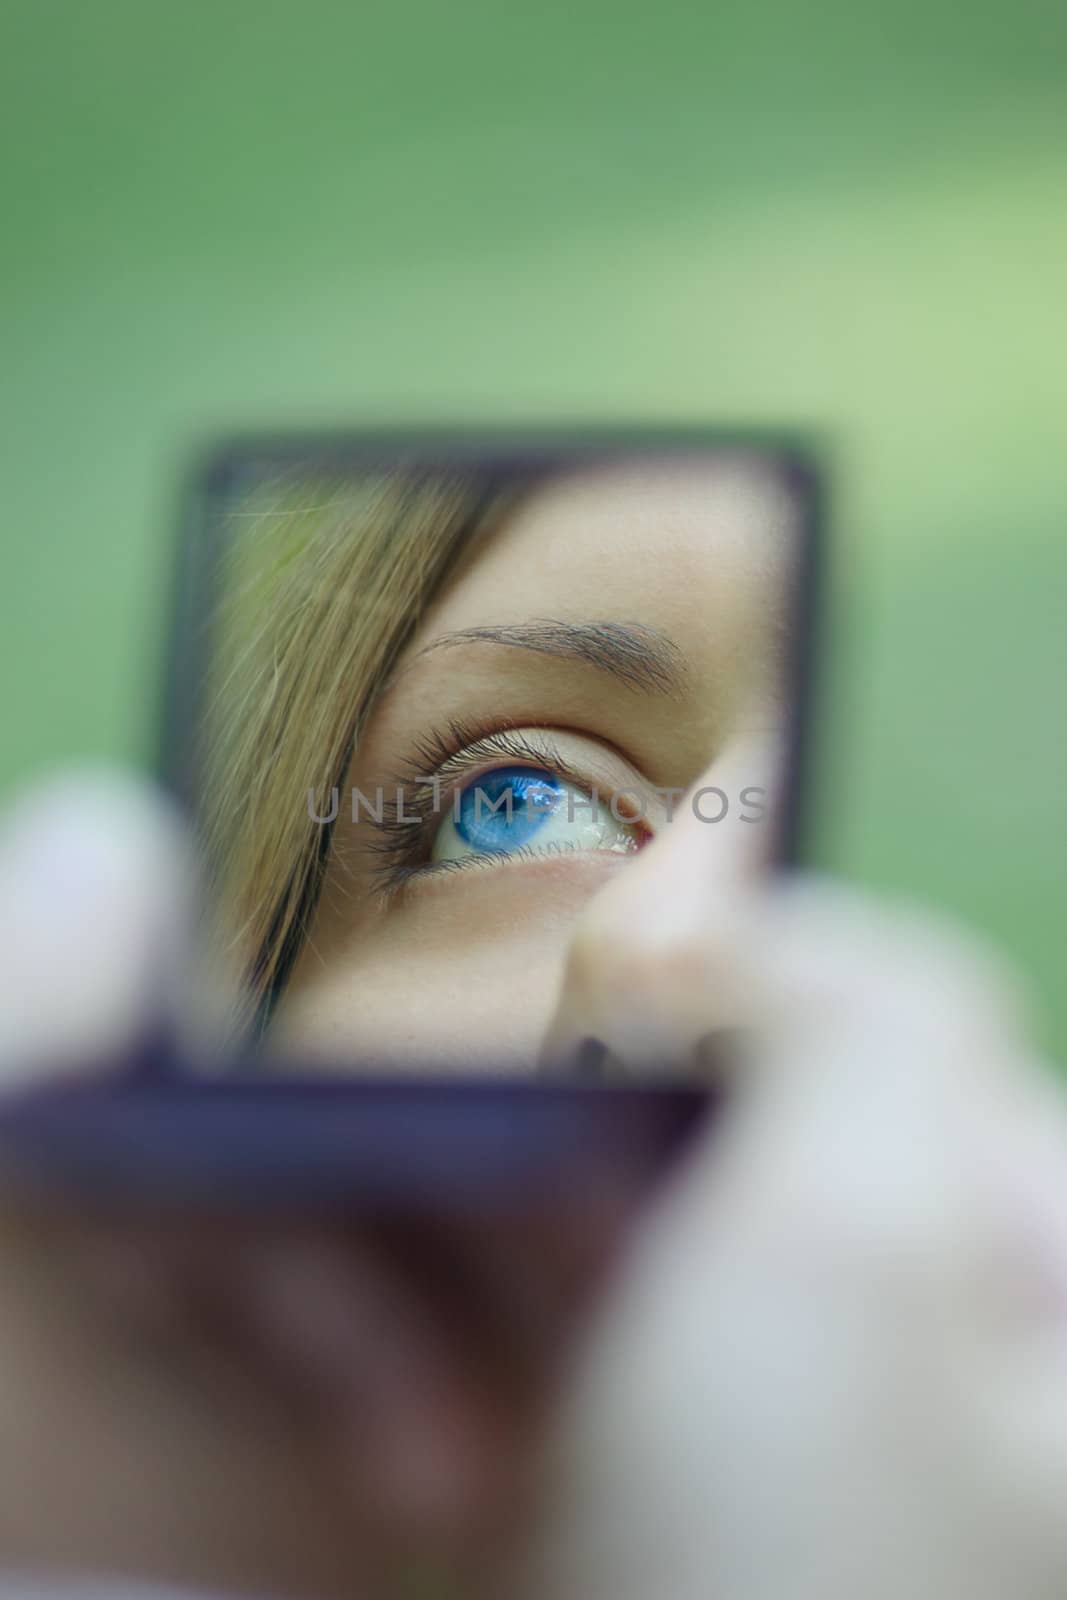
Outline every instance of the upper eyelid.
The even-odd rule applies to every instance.
[[[487,735],[464,746],[440,763],[432,777],[441,778],[465,775],[472,767],[485,758],[495,758],[502,762],[511,758],[544,760],[546,765],[550,762],[562,770],[570,770],[570,765],[548,733],[543,734],[544,748],[537,749],[534,741],[525,730],[521,736],[509,730],[502,730],[499,734]],[[517,746],[529,746],[520,754],[516,749],[511,752],[501,748],[500,741],[514,737]]]
[[[544,740],[544,749],[538,752],[530,751],[523,759],[538,760],[550,755],[560,768],[577,781],[597,780],[597,773],[583,771],[588,761],[572,762],[562,755],[558,740],[560,736],[596,746],[601,762],[618,763],[620,775],[642,787],[648,780],[632,750],[600,731],[550,719],[539,719],[535,716],[512,716],[505,719],[449,717],[418,735],[409,736],[406,750],[396,757],[397,763],[390,772],[383,772],[381,781],[393,789],[412,789],[418,784],[442,775],[447,766],[450,775],[467,768],[465,758],[470,751],[473,762],[486,746],[486,755],[496,754],[499,742],[513,739],[530,744],[531,740]],[[605,767],[605,787],[615,786]]]
[[[405,847],[402,840],[417,848],[434,816],[444,818],[462,781],[486,775],[497,765],[527,763],[533,771],[540,767],[575,785],[599,793],[597,777],[566,757],[548,730],[526,729],[502,729],[479,737],[440,761],[431,773],[412,772],[394,777],[390,785],[397,799],[383,802],[383,820],[370,819],[374,828],[384,839],[366,841],[365,849],[388,856]],[[451,784],[447,801],[442,793],[445,784]],[[515,741],[511,748],[501,746],[508,738]]]
[[[618,794],[642,789],[645,781],[635,769],[633,783],[618,785],[607,772],[597,773],[593,761],[572,759],[560,746],[550,730],[526,727],[522,729],[501,729],[474,740],[441,761],[432,773],[413,775],[405,799],[416,809],[423,795],[435,798],[440,796],[440,787],[434,792],[432,785],[452,783],[452,794],[458,791],[461,780],[487,775],[495,766],[507,764],[527,764],[533,769],[542,767],[568,782],[599,795]],[[583,734],[582,739],[608,751],[602,741]],[[616,751],[610,751],[617,759],[621,759]],[[405,787],[402,781],[397,794]]]
[[[498,728],[476,734],[458,724],[452,724],[453,747],[444,752],[443,746],[430,751],[428,746],[417,748],[416,757],[407,759],[401,768],[386,779],[387,784],[397,790],[411,791],[428,788],[431,783],[465,775],[478,762],[484,759],[508,760],[517,759],[558,764],[562,769],[570,767],[548,728],[542,730],[529,725]],[[509,739],[515,742],[510,749],[504,746]],[[544,741],[538,749],[534,740]]]
[[[562,752],[547,733],[544,737],[544,744],[539,748],[527,740],[527,736],[516,736],[516,746],[509,750],[494,743],[495,739],[508,736],[511,730],[504,730],[501,735],[487,735],[455,752],[440,763],[432,773],[414,774],[398,783],[397,792],[416,809],[423,798],[435,799],[433,787],[435,783],[443,786],[451,781],[455,790],[461,780],[473,778],[491,771],[494,765],[528,763],[532,770],[540,766],[573,783],[587,784],[589,780]],[[442,815],[446,808],[442,802]]]

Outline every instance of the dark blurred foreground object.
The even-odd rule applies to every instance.
[[[0,1184],[37,1196],[73,1194],[82,1208],[114,1201],[291,1211],[294,1206],[413,1206],[508,1200],[535,1202],[567,1188],[622,1184],[637,1196],[673,1160],[721,1100],[719,1087],[691,1082],[601,1086],[421,1073],[411,1078],[276,1074],[267,1079],[242,1073],[220,1078],[178,1068],[163,1075],[141,1071],[68,1078],[13,1095],[0,1109]]]
[[[66,1082],[13,1095],[0,1111],[0,1270],[8,1311],[0,1342],[5,1429],[0,1474],[18,1487],[0,1497],[0,1564],[11,1570],[131,1576],[224,1592],[344,1599],[406,1593],[429,1574],[449,1574],[468,1596],[499,1593],[496,1574],[535,1492],[541,1442],[582,1328],[643,1202],[710,1113],[715,1097],[692,1088],[606,1089],[520,1083],[335,1080],[290,1084],[136,1075]]]

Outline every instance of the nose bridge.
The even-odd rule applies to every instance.
[[[742,881],[760,871],[769,834],[768,811],[752,793],[743,801],[742,791],[756,788],[754,765],[739,751],[733,760],[715,763],[679,798],[653,841],[624,865],[587,906],[571,938],[559,1007],[546,1040],[545,1056],[573,1058],[590,1038],[606,1044],[615,1058],[630,1066],[685,1069],[707,1034],[738,1023],[729,970],[729,911]]]
[[[654,839],[602,893],[617,925],[617,944],[644,948],[647,971],[672,958],[679,945],[707,936],[719,924],[723,902],[766,869],[773,828],[773,789],[780,759],[775,737],[755,733],[735,739],[728,750],[711,762],[677,801]],[[590,926],[599,937],[607,934],[598,896],[587,909]]]

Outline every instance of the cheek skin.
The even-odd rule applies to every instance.
[[[454,1063],[458,1069],[531,1070],[558,1000],[569,941],[592,895],[624,868],[627,859],[604,852],[566,861],[550,858],[513,867],[475,869],[461,882],[449,873],[415,887],[406,900],[323,967],[306,949],[270,1034],[269,1053],[285,1060],[287,1068],[352,1070],[354,1057],[376,1067],[437,1068]]]

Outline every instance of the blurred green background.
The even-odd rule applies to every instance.
[[[604,4],[246,4],[225,0],[6,0],[0,25],[4,279],[0,318],[4,515],[0,646],[5,696],[0,789],[75,756],[146,759],[152,742],[175,488],[191,449],[218,428],[421,420],[675,419],[817,425],[837,442],[835,608],[820,721],[818,860],[854,878],[957,911],[1011,949],[1040,992],[1050,1046],[1067,1054],[1067,998],[1059,983],[1064,953],[1067,630],[1067,310],[1067,8],[1048,0],[960,8],[955,0],[850,3]]]

